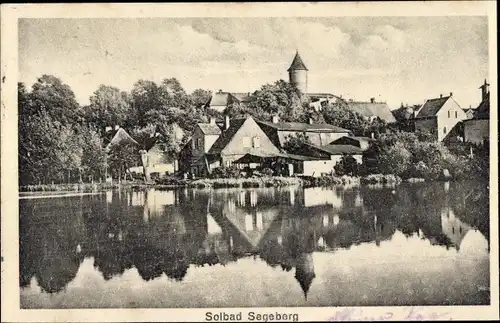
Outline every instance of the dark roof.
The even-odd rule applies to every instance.
[[[356,140],[354,141],[363,142],[361,141],[367,142],[371,142],[376,140],[369,137],[357,136],[346,136],[339,138],[330,143],[331,146],[337,142],[341,142],[347,139]]]
[[[217,154],[221,152],[227,145],[245,122],[248,118],[241,118],[239,119],[232,119],[230,122],[230,127],[222,133],[218,139],[215,142],[210,149],[208,153],[211,154]]]
[[[345,101],[351,110],[358,113],[367,118],[373,117],[377,117],[389,123],[397,121],[396,120],[387,103],[383,102],[365,102],[349,101]]]
[[[488,93],[485,99],[486,100],[483,100],[475,110],[474,113],[474,118],[479,119],[489,119],[490,101],[490,97],[489,93]]]
[[[295,56],[288,70],[288,71],[295,70],[308,70],[301,58],[298,52],[299,51],[297,51]]]
[[[396,120],[400,121],[412,119],[414,116],[414,111],[415,111],[413,107],[405,106],[407,107],[401,107],[392,111],[392,113]]]
[[[250,99],[251,95],[252,94],[248,92],[246,93],[231,92],[230,94],[240,102],[248,102]]]
[[[309,145],[328,153],[332,155],[353,154],[360,154],[364,152],[361,148],[351,145],[346,145],[328,144],[330,145],[319,146],[313,145]]]
[[[312,132],[328,132],[341,133],[345,132],[350,133],[351,131],[347,129],[324,123],[318,124],[313,124],[294,122],[280,122],[276,123],[265,121],[256,121],[259,123],[266,126],[282,131],[289,131]]]
[[[420,118],[431,117],[435,116],[451,96],[446,96],[446,97],[430,99],[425,102],[418,112],[416,119]]]
[[[197,123],[198,126],[202,131],[205,135],[217,135],[221,134],[221,130],[216,124],[204,123]]]

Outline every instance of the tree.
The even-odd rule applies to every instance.
[[[140,127],[144,127],[157,116],[164,107],[163,107],[161,95],[161,91],[156,83],[148,80],[140,80],[135,83],[131,93],[133,110],[136,120],[136,125]],[[151,113],[152,111],[156,113]]]
[[[163,107],[174,107],[183,110],[188,109],[191,105],[191,99],[186,93],[184,89],[176,78],[165,78],[159,88],[161,95],[161,99]]]
[[[190,95],[190,100],[195,108],[202,108],[210,99],[212,95],[211,91],[209,91],[201,89],[195,89]]]
[[[267,84],[262,86],[260,90],[256,91],[251,97],[246,112],[250,113],[255,117],[262,119],[268,119],[274,115],[279,116],[281,120],[288,121],[305,121],[305,112],[308,106],[308,100],[307,96],[303,95],[291,84],[283,80],[279,80],[273,84]]]
[[[53,120],[65,125],[69,124],[74,125],[82,121],[80,118],[80,108],[75,98],[74,93],[68,85],[63,83],[60,79],[54,76],[44,74],[33,84],[31,93],[29,94],[33,112],[44,109]]]
[[[342,100],[338,100],[337,102],[330,102],[326,107],[322,109],[323,118],[327,123],[350,130],[357,136],[371,136],[372,133],[377,134],[383,133],[387,127],[386,123],[382,120],[378,118],[372,120],[368,120],[358,113],[351,110],[346,102]]]
[[[294,133],[296,134],[287,136],[286,141],[283,146],[283,149],[288,152],[293,153],[300,153],[301,150],[305,144],[309,144],[311,143],[309,139],[305,133]]]
[[[129,168],[141,164],[141,159],[138,147],[132,144],[118,144],[110,147],[107,160],[111,174],[115,177],[121,179],[123,175],[126,175]]]
[[[106,151],[103,147],[102,140],[99,135],[99,133],[93,130],[89,129],[84,129],[82,132],[84,138],[82,160],[82,170],[85,176],[89,176],[92,181],[98,178],[102,178],[105,172],[107,165]]]
[[[350,155],[348,155],[344,154],[341,158],[339,162],[334,166],[335,174],[340,176],[347,175],[354,176],[358,175],[359,164],[358,163],[356,159]]]
[[[131,107],[131,103],[126,92],[122,92],[118,88],[104,85],[100,85],[99,87],[90,98],[90,105],[84,108],[86,120],[97,129],[104,131],[105,127],[118,125],[123,127],[126,123],[132,111]]]

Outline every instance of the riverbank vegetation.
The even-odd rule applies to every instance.
[[[129,167],[140,165],[139,149],[144,149],[151,135],[158,133],[160,142],[165,145],[167,153],[176,155],[191,136],[196,122],[208,122],[210,117],[221,117],[221,113],[205,107],[211,95],[209,91],[198,89],[188,94],[175,78],[166,78],[159,84],[146,80],[138,80],[129,93],[114,87],[102,85],[91,95],[88,106],[79,105],[71,88],[56,77],[43,74],[29,89],[22,83],[18,83],[19,125],[19,184],[22,190],[37,191],[75,188],[74,183],[91,183],[83,188],[106,187],[106,177],[111,176],[117,181],[125,179],[132,180],[131,174],[126,172]],[[250,95],[250,101],[246,106],[232,105],[224,112],[232,117],[248,115],[261,119],[276,115],[285,121],[306,122],[310,119],[349,129],[357,136],[368,136],[374,133],[377,140],[364,154],[361,166],[346,155],[335,168],[335,176],[326,176],[319,179],[301,179],[309,185],[334,185],[355,182],[388,182],[391,174],[404,180],[419,178],[429,180],[448,179],[489,178],[489,146],[473,146],[463,143],[453,148],[432,140],[427,134],[407,132],[397,124],[387,124],[378,119],[369,121],[349,109],[345,101],[330,102],[319,112],[309,108],[308,98],[303,96],[287,82],[281,80],[271,84],[266,84]],[[112,149],[107,152],[104,148],[111,138],[105,129],[110,126],[121,126],[140,144],[133,151],[127,147]],[[211,178],[196,180],[197,185],[235,185],[228,179],[238,179],[241,174],[233,168],[221,168],[213,172]],[[288,182],[295,183],[296,179],[271,180],[272,170],[260,170],[259,179],[239,179],[247,185],[264,182],[272,186]],[[181,186],[192,185],[186,179],[173,177],[158,185]]]

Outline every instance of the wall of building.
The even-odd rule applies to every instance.
[[[333,170],[333,169],[337,162],[336,160],[312,160],[310,161],[304,161],[303,164],[303,175],[307,176],[318,177],[322,176],[323,173],[330,174]]]
[[[451,97],[439,111],[437,114],[437,127],[438,141],[442,141],[455,125],[459,122],[468,118],[465,113]]]
[[[198,127],[196,127],[193,133],[192,140],[192,152],[193,156],[200,156],[204,154],[209,151],[209,150],[215,142],[218,139],[219,135],[205,135],[202,130]],[[198,147],[197,145],[198,142]]]
[[[489,125],[489,120],[485,119],[485,120],[474,120],[470,120],[464,121],[464,141],[479,144],[483,143],[484,139],[489,138],[490,134]]]
[[[293,70],[289,71],[289,77],[290,83],[294,85],[301,93],[307,93],[307,82],[308,84],[307,75],[307,71],[305,70]]]
[[[246,153],[257,153],[274,154],[279,153],[279,149],[273,144],[260,127],[252,118],[248,118],[233,137],[231,140],[221,152],[222,163],[223,162],[225,166],[227,161],[233,161],[244,156]]]

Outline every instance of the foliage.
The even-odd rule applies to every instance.
[[[228,167],[226,166],[219,167],[212,171],[211,177],[214,178],[237,178],[241,177],[241,173],[240,169],[236,166],[233,165]]]
[[[372,133],[377,135],[384,132],[388,125],[382,120],[378,118],[374,120],[367,120],[362,115],[351,110],[346,102],[342,100],[338,100],[337,102],[330,102],[327,106],[322,109],[322,114],[323,118],[327,123],[350,130],[357,136],[371,136]]]
[[[309,137],[304,133],[295,133],[294,135],[290,135],[286,137],[286,140],[283,146],[283,149],[288,152],[293,153],[298,153],[305,144],[309,144],[311,143]]]
[[[111,146],[108,153],[108,157],[107,161],[110,169],[110,172],[113,177],[120,178],[127,174],[127,169],[134,166],[141,165],[140,153],[137,146],[132,144],[118,144]]]
[[[352,176],[357,176],[359,171],[359,165],[356,159],[350,155],[343,155],[340,160],[334,167],[335,174],[339,176],[347,175]]]

